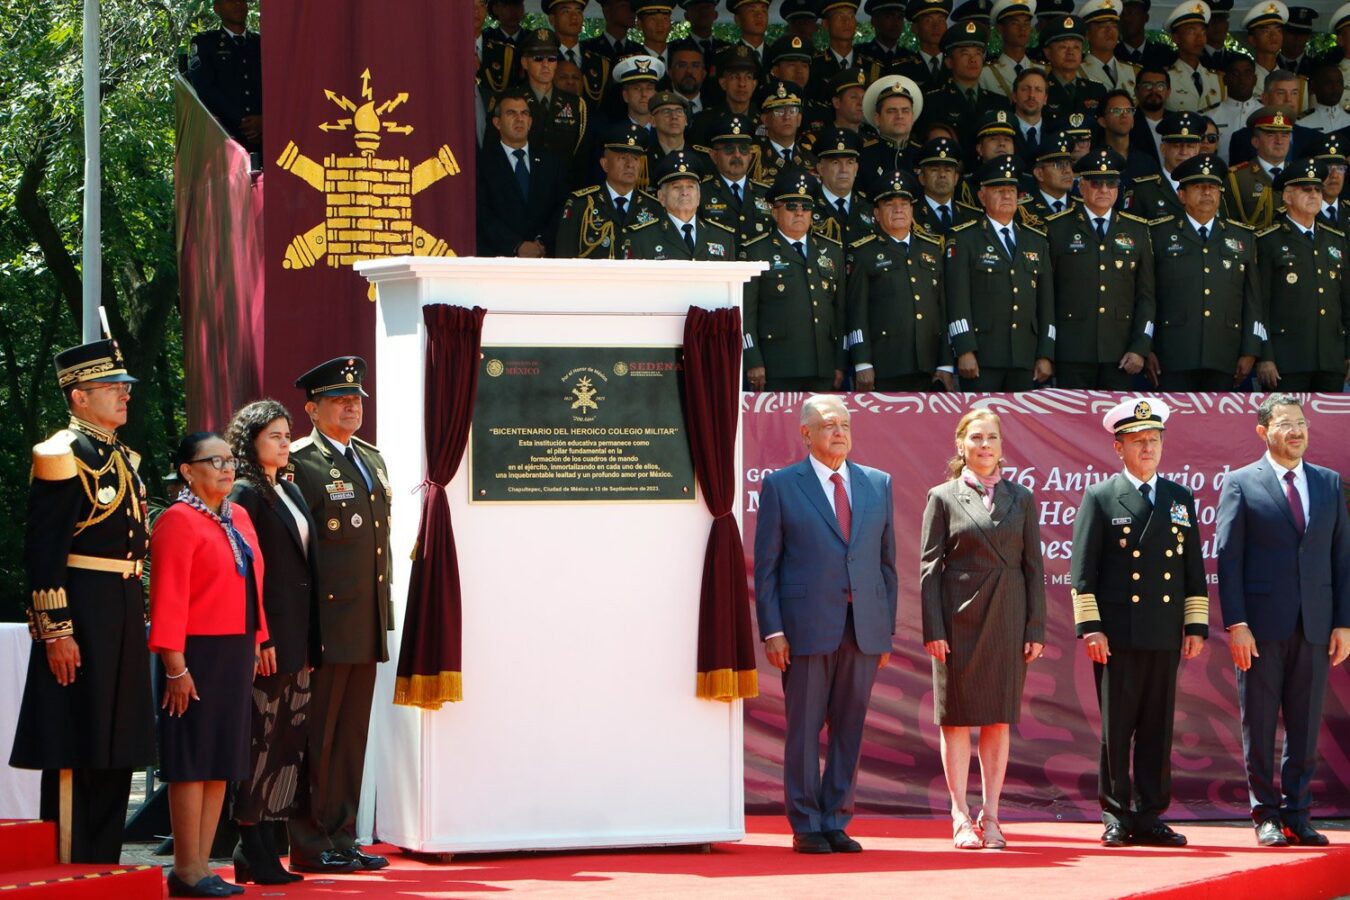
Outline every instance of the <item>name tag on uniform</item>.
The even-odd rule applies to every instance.
[[[1132,517],[1121,517],[1117,518],[1113,518],[1111,521],[1112,526],[1119,525],[1127,525],[1132,524]]]
[[[355,495],[354,488],[354,484],[339,480],[323,486],[330,501],[338,501],[354,499]]]

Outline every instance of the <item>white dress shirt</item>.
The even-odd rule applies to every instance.
[[[302,546],[307,555],[309,550],[310,534],[308,521],[302,512],[286,492],[281,483],[277,482],[273,486],[278,496],[294,520],[301,539]]]

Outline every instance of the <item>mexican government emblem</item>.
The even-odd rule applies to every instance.
[[[276,162],[326,196],[326,220],[292,239],[286,250],[282,268],[293,270],[312,267],[323,257],[334,269],[370,259],[404,255],[455,256],[447,243],[413,223],[412,198],[444,177],[457,175],[461,170],[449,145],[440,145],[436,155],[412,167],[405,157],[383,158],[378,156],[383,133],[410,135],[414,129],[386,117],[410,98],[406,91],[377,104],[371,84],[371,74],[368,68],[361,73],[361,104],[327,89],[324,95],[349,116],[318,125],[324,132],[353,130],[357,156],[328,155],[322,165],[301,153],[295,142],[289,142]],[[374,300],[374,285],[368,295]]]

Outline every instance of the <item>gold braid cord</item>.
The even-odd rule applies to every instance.
[[[603,251],[606,256],[611,255],[615,249],[615,227],[613,221],[606,219],[598,214],[593,197],[587,197],[587,204],[579,225],[578,248],[578,258],[590,258],[596,250]],[[602,219],[604,224],[596,225],[596,219]],[[605,244],[607,239],[609,243],[606,248]]]
[[[121,505],[132,483],[132,477],[129,469],[120,452],[114,451],[106,464],[101,468],[96,470],[77,458],[76,461],[77,473],[82,487],[91,507],[90,515],[84,521],[77,524],[74,534],[78,535],[84,530],[103,521],[113,514]],[[117,490],[113,499],[106,504],[100,502],[97,495],[99,479],[113,469],[117,475]],[[133,515],[139,522],[140,516],[139,504],[133,503]]]

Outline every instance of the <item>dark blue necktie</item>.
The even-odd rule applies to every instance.
[[[525,151],[522,149],[515,149],[512,154],[515,159],[514,171],[515,177],[523,198],[528,199],[529,191],[529,172],[525,162]]]

